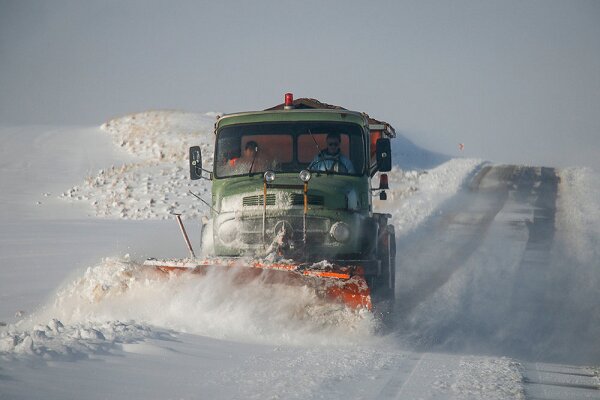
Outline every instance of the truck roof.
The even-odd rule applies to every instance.
[[[293,100],[294,109],[316,109],[339,110],[349,111],[347,109],[340,106],[325,103],[313,98],[300,98]],[[365,113],[362,113],[368,120],[371,130],[379,130],[386,131],[387,135],[385,136],[395,137],[395,130],[388,122],[376,120]],[[285,110],[285,102],[269,108],[264,111]]]
[[[230,117],[241,117],[245,119],[250,117],[250,119],[259,118],[264,118],[272,112],[278,112],[297,111],[311,112],[310,111],[340,114],[340,111],[347,115],[354,115],[362,119],[367,119],[370,131],[378,131],[382,132],[384,136],[394,138],[395,134],[394,128],[386,122],[377,120],[371,117],[367,114],[349,110],[340,106],[324,103],[316,99],[308,98],[300,98],[293,101],[293,110],[286,109],[284,103],[279,104],[261,111],[247,112],[243,112],[223,115],[221,119],[227,119]],[[221,125],[222,121],[218,121],[216,125]]]

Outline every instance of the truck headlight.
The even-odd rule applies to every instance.
[[[343,222],[335,222],[337,223],[333,224],[330,230],[330,235],[337,241],[342,243],[348,241],[351,235],[349,226]]]
[[[235,220],[231,219],[233,220],[228,220],[221,223],[218,229],[218,234],[219,238],[223,243],[228,244],[232,242],[237,238],[239,227]]]
[[[304,182],[308,182],[311,178],[311,173],[307,170],[302,170],[299,175],[299,178]]]
[[[274,181],[275,179],[275,172],[271,171],[266,171],[264,174],[264,180],[268,183],[270,183]]]

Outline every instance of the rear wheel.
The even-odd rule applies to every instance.
[[[381,271],[380,275],[373,279],[372,294],[375,312],[383,317],[386,321],[392,314],[395,297],[395,275],[396,271],[395,264],[396,248],[394,227],[391,225],[386,225],[384,231],[379,238],[377,257],[380,262],[381,267]]]

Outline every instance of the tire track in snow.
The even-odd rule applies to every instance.
[[[553,169],[516,166],[498,166],[484,169],[473,179],[469,190],[462,191],[440,208],[439,214],[432,217],[417,234],[409,237],[399,244],[398,287],[398,334],[401,340],[425,351],[437,350],[510,355],[520,357],[543,356],[550,343],[547,339],[536,349],[536,335],[544,337],[544,328],[553,317],[547,310],[557,304],[551,293],[568,279],[569,270],[558,264],[555,272],[549,275],[540,270],[546,268],[553,257],[557,187],[558,179]]]
[[[425,353],[420,354],[414,353],[408,357],[399,361],[390,373],[386,384],[374,398],[383,399],[437,399],[441,398],[496,399],[525,399],[520,364],[507,358],[495,358],[476,356],[458,356],[445,354]]]
[[[540,168],[529,178],[534,182],[532,191],[518,189],[523,202],[533,203],[534,209],[533,216],[527,227],[529,237],[510,292],[510,306],[507,312],[513,317],[501,347],[529,360],[552,362],[585,363],[597,364],[600,356],[598,337],[599,328],[597,314],[599,304],[598,289],[598,259],[582,261],[573,256],[574,250],[565,229],[575,223],[563,214],[567,211],[560,208],[559,195],[560,179],[553,168]],[[593,233],[583,231],[578,233],[580,240]]]
[[[511,329],[516,333],[510,335],[504,346],[509,347],[520,354],[536,358],[543,356],[543,350],[539,355],[534,343],[545,341],[544,336],[552,330],[553,310],[560,308],[560,288],[564,286],[569,279],[569,275],[566,271],[548,274],[552,267],[552,249],[554,245],[556,205],[559,179],[554,169],[547,168],[526,169],[516,191],[516,197],[524,204],[534,204],[533,219],[527,222],[528,240],[514,280],[514,286],[510,295],[510,313],[513,317]]]
[[[493,167],[488,166],[482,169],[472,180],[469,191],[460,193],[444,207],[443,214],[424,224],[423,228],[413,238],[398,244],[398,262],[397,282],[400,292],[397,296],[397,308],[399,314],[407,314],[443,286],[464,263],[467,258],[479,247],[490,225],[509,197],[506,181],[514,172],[515,166]],[[417,276],[417,281],[411,281],[408,287],[405,282],[407,272]],[[418,269],[411,265],[418,264]]]
[[[422,361],[425,353],[414,353],[414,355],[407,358],[394,368],[390,374],[389,379],[387,383],[378,395],[377,398],[394,399],[401,399],[404,394],[403,392],[406,382],[410,380]]]
[[[600,399],[600,381],[597,374],[590,367],[581,367],[551,364],[537,363],[525,363],[523,366],[523,379],[526,398],[531,399],[547,400],[556,399],[568,399],[572,400],[583,399]]]

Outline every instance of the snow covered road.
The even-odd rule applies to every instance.
[[[473,178],[468,189],[458,193],[441,207],[439,214],[432,216],[419,230],[399,241],[400,264],[398,268],[398,288],[399,328],[413,345],[424,350],[471,352],[550,361],[595,362],[600,356],[597,331],[592,322],[597,318],[592,306],[597,298],[598,288],[593,285],[569,285],[576,271],[598,281],[593,266],[580,265],[566,256],[564,238],[561,231],[555,234],[557,222],[556,208],[559,179],[554,169],[509,166],[485,167]]]
[[[4,128],[0,177],[2,184],[0,224],[0,323],[0,375],[0,399],[162,399],[245,398],[350,399],[599,399],[600,329],[600,206],[599,175],[590,170],[495,166],[475,160],[451,159],[426,170],[410,169],[399,160],[390,177],[389,202],[377,205],[393,213],[397,231],[397,300],[394,325],[384,333],[376,333],[376,320],[315,306],[309,293],[278,288],[266,294],[265,288],[253,286],[236,290],[222,277],[209,277],[197,281],[160,283],[140,273],[136,266],[146,256],[186,254],[174,221],[156,220],[173,205],[197,215],[204,211],[185,194],[181,166],[171,166],[176,153],[168,147],[157,163],[152,150],[168,145],[164,133],[176,134],[178,148],[197,136],[206,147],[211,134],[209,116],[151,113],[111,122],[109,131],[116,144],[139,156],[118,153],[111,147],[105,132],[92,129]],[[31,159],[44,161],[43,173],[29,174]],[[67,154],[54,163],[50,154]],[[126,167],[109,167],[120,158]],[[197,229],[191,226],[192,241],[197,239]],[[86,148],[86,154],[77,156],[76,148]],[[204,186],[191,187],[202,194]],[[412,162],[423,153],[413,152]]]

